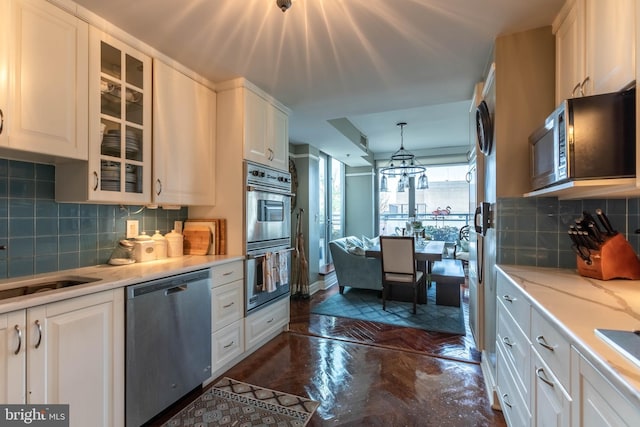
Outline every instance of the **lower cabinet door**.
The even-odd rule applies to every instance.
[[[103,292],[27,309],[28,347],[28,404],[69,404],[70,426],[120,426],[124,424],[124,294],[122,290]]]
[[[518,390],[514,376],[515,372],[511,372],[502,348],[497,345],[497,385],[500,403],[507,424],[512,427],[526,427],[531,426],[531,415],[527,403]]]
[[[25,310],[20,310],[4,314],[0,314],[0,403],[7,404],[24,404],[26,401],[26,343],[25,320]]]
[[[260,344],[266,342],[270,337],[274,336],[286,326],[289,324],[289,299],[285,298],[268,306],[248,315],[245,319],[245,348],[249,350]]]

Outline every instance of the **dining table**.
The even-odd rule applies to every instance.
[[[430,284],[430,276],[432,268],[434,262],[442,260],[445,247],[445,241],[426,240],[420,241],[416,240],[415,249],[415,257],[417,265],[417,269],[422,271],[426,278],[425,284]],[[380,245],[375,245],[365,250],[365,256],[379,258],[381,257]],[[427,290],[426,286],[420,286],[418,290],[418,304],[427,304]],[[395,293],[395,296],[392,290],[389,300],[411,301],[412,297],[409,295]],[[398,291],[402,291],[406,288],[398,288]]]

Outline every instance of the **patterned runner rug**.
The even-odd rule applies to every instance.
[[[161,427],[179,427],[186,426],[205,427],[228,426],[240,427],[263,426],[292,426],[301,427],[306,425],[319,405],[318,402],[305,398],[255,386],[225,377],[217,383],[168,421]]]
[[[413,306],[411,302],[387,301],[386,312],[382,308],[382,302],[379,291],[353,288],[345,288],[344,294],[336,293],[323,302],[311,308],[311,313],[356,319],[361,320],[384,323],[399,326],[460,335],[465,335],[464,314],[462,307],[458,307],[439,305],[435,304],[435,286],[431,286],[427,293],[427,304],[417,304],[417,314],[412,313]]]

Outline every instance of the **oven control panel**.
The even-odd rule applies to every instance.
[[[250,162],[245,162],[246,180],[246,185],[255,185],[272,187],[287,191],[290,191],[291,187],[291,177],[290,173],[284,171],[278,170],[262,165]]]

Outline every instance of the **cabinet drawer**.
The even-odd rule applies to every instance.
[[[212,280],[214,288],[218,286],[238,280],[243,278],[244,262],[241,260],[213,267],[213,275]]]
[[[502,350],[507,363],[507,367],[511,370],[516,384],[520,392],[524,396],[529,396],[531,380],[530,370],[531,354],[531,349],[529,340],[515,324],[513,319],[508,313],[501,302],[498,302],[497,344]]]
[[[212,334],[212,372],[216,372],[220,368],[230,361],[244,352],[244,344],[243,321],[237,321],[217,331]]]
[[[517,324],[522,330],[525,335],[529,335],[530,327],[530,303],[525,299],[522,291],[506,277],[503,273],[499,272],[497,276],[497,299],[502,302],[509,313],[513,318]]]
[[[277,302],[250,315],[245,318],[245,348],[250,349],[272,334],[283,328],[289,321],[289,299],[285,298]]]
[[[534,413],[535,425],[540,426],[544,426],[569,427],[571,419],[571,399],[567,391],[569,389],[563,386],[555,375],[557,372],[551,370],[535,352],[532,356],[533,390],[533,396],[532,405],[535,409]]]
[[[553,324],[543,318],[537,310],[532,310],[532,318],[530,339],[535,350],[558,378],[560,382],[565,389],[569,389],[570,373],[570,345],[567,339],[555,328]]]
[[[531,416],[528,406],[522,396],[518,391],[514,380],[509,371],[502,349],[498,345],[497,354],[497,382],[498,396],[502,410],[508,425],[513,427],[517,426],[527,427],[531,425]]]
[[[243,298],[244,294],[243,283],[242,279],[237,281],[213,288],[212,293],[212,331],[216,331],[242,318],[244,313]]]

